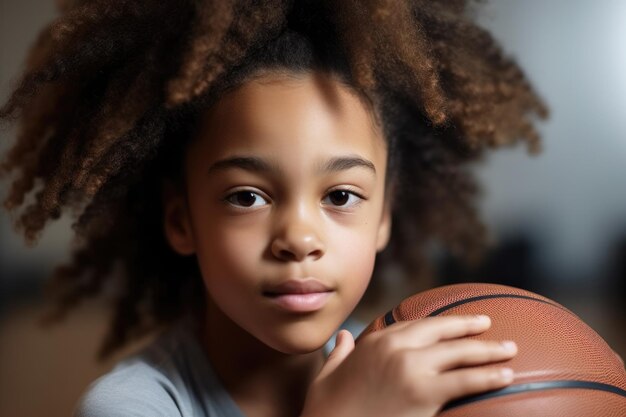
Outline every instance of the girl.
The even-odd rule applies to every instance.
[[[125,360],[89,387],[76,409],[78,416],[432,416],[451,399],[508,385],[513,378],[504,365],[486,369],[471,366],[505,360],[515,355],[515,345],[498,341],[483,343],[461,338],[488,329],[488,317],[441,317],[396,325],[367,337],[355,347],[352,333],[341,329],[333,352],[325,356],[324,346],[360,301],[369,285],[378,252],[377,273],[386,262],[403,265],[408,276],[423,279],[428,273],[427,244],[437,240],[468,260],[476,259],[487,239],[474,208],[475,185],[464,165],[479,158],[485,149],[524,140],[535,153],[539,139],[529,118],[547,113],[518,67],[502,54],[492,38],[473,23],[465,1],[126,0],[65,0],[60,17],[44,30],[28,57],[25,73],[0,113],[2,119],[19,118],[19,138],[4,160],[3,173],[18,171],[4,205],[11,211],[23,205],[25,195],[37,188],[34,199],[19,216],[17,224],[29,242],[34,242],[48,220],[58,218],[65,207],[74,208],[77,243],[71,263],[56,269],[48,289],[57,306],[47,319],[57,320],[82,299],[112,291],[115,314],[100,353],[103,359],[138,336],[159,332],[153,344]]]

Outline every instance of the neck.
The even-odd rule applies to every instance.
[[[311,382],[319,372],[324,361],[324,357],[322,349],[306,354],[287,354],[277,351],[266,345],[235,324],[214,305],[209,303],[206,316],[202,322],[201,337],[204,349],[216,374],[222,384],[247,417],[266,416],[297,416],[301,411],[307,390]]]

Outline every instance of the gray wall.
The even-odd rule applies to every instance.
[[[540,256],[553,273],[551,277],[564,283],[593,276],[600,280],[598,273],[606,262],[610,247],[617,234],[626,232],[626,2],[619,0],[499,0],[492,3],[482,21],[521,64],[552,110],[551,118],[542,128],[545,147],[543,155],[530,160],[520,148],[492,154],[487,163],[478,170],[487,191],[483,204],[485,219],[498,230],[522,223],[540,234],[543,246]]]

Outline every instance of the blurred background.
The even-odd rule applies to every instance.
[[[470,271],[444,255],[440,258],[438,284],[468,281],[490,281],[521,287],[543,294],[570,308],[599,333],[622,357],[626,357],[626,147],[626,2],[620,0],[516,0],[491,0],[482,8],[480,23],[491,30],[509,54],[516,58],[551,109],[551,119],[539,126],[545,142],[542,155],[529,158],[523,145],[492,153],[482,165],[474,167],[483,187],[482,212],[496,243],[483,265]],[[116,360],[138,346],[131,346],[106,363],[96,363],[94,355],[109,316],[98,302],[79,307],[63,324],[43,330],[36,323],[41,310],[41,284],[55,264],[68,260],[71,219],[66,217],[48,226],[37,247],[28,248],[12,228],[10,216],[4,210],[0,216],[0,416],[68,415],[88,383],[111,367]],[[53,0],[0,0],[0,97],[4,103],[11,84],[20,69],[27,50],[42,27],[56,16]],[[13,141],[13,129],[0,131],[0,153]],[[393,305],[401,294],[391,295],[388,304]],[[6,195],[7,183],[1,183],[0,196]]]

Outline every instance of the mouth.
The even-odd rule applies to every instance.
[[[273,304],[283,310],[291,312],[304,313],[317,311],[323,307],[334,292],[332,288],[317,280],[312,278],[307,279],[289,280],[267,288],[263,293]]]

